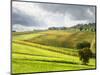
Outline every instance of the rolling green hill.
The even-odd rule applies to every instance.
[[[16,32],[13,32],[12,41],[12,72],[13,74],[22,73],[30,73],[39,72],[56,71],[62,71],[67,70],[65,71],[72,70],[76,70],[91,69],[95,69],[95,60],[94,58],[90,59],[90,61],[88,65],[82,65],[80,60],[79,59],[78,55],[78,51],[79,50],[75,49],[75,45],[78,41],[79,42],[83,40],[86,40],[92,43],[92,47],[94,48],[93,44],[94,46],[95,41],[92,40],[95,38],[95,33],[93,32],[70,32],[58,30],[51,31],[49,30],[50,31],[46,31],[35,33],[33,32],[24,34],[24,33],[21,32],[21,34]],[[21,35],[18,35],[19,34]]]
[[[95,32],[68,32],[60,30],[55,30],[53,31],[49,31],[41,33],[44,34],[37,37],[34,37],[30,39],[24,41],[26,41],[31,42],[39,44],[45,45],[49,46],[47,45],[52,46],[58,47],[71,48],[75,48],[77,43],[83,41],[87,41],[91,43],[91,46],[93,46],[92,49],[95,53],[95,50],[94,45],[96,44],[92,45],[93,40],[95,40]]]

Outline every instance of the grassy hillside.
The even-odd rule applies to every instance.
[[[79,61],[78,52],[79,51],[74,48],[74,44],[78,42],[83,40],[87,40],[89,41],[93,40],[95,35],[95,33],[85,32],[71,32],[61,31],[57,31],[53,30],[55,31],[46,31],[42,32],[25,34],[21,33],[22,34],[14,32],[12,38],[13,38],[12,43],[12,72],[13,74],[20,73],[40,72],[54,71],[73,70],[91,69],[95,69],[95,59],[90,59],[90,61],[88,65],[82,65],[80,59]],[[92,45],[93,45],[93,41],[92,41]],[[21,35],[18,35],[19,34]]]
[[[30,39],[24,41],[26,41],[36,43],[44,45],[46,45],[58,47],[71,48],[75,48],[77,43],[83,41],[87,41],[91,43],[92,44],[94,38],[95,40],[95,32],[69,32],[58,30],[57,31],[55,30],[53,31],[49,31],[41,33],[44,34],[37,37],[34,38],[34,37]],[[95,51],[95,49],[96,48],[92,47],[93,51]],[[95,45],[94,43],[93,47]]]

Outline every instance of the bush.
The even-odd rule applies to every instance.
[[[77,49],[89,48],[90,48],[90,43],[86,41],[82,41],[84,42],[79,42],[76,46]]]

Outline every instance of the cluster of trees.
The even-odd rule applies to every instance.
[[[52,27],[48,28],[48,30],[65,30],[69,28],[66,27]]]
[[[81,42],[76,45],[77,49],[79,49],[79,55],[80,59],[82,62],[82,64],[87,65],[85,64],[89,63],[89,59],[91,58],[93,54],[91,50],[90,49],[90,43],[86,41],[82,41],[84,42]]]
[[[96,24],[94,23],[89,23],[87,24],[79,24],[72,27],[71,28],[79,29],[81,31],[90,31],[95,32],[96,30]]]
[[[95,32],[96,30],[96,24],[94,23],[89,23],[87,24],[78,24],[74,26],[70,27],[51,27],[47,29],[50,30],[66,30],[75,29],[76,31],[76,29],[80,31],[90,31]]]

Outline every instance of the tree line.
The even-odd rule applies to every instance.
[[[48,30],[66,30],[75,29],[76,31],[76,29],[80,31],[90,31],[95,32],[96,30],[96,24],[94,23],[90,23],[86,24],[78,24],[71,27],[63,27],[65,26],[61,27],[49,27]]]

